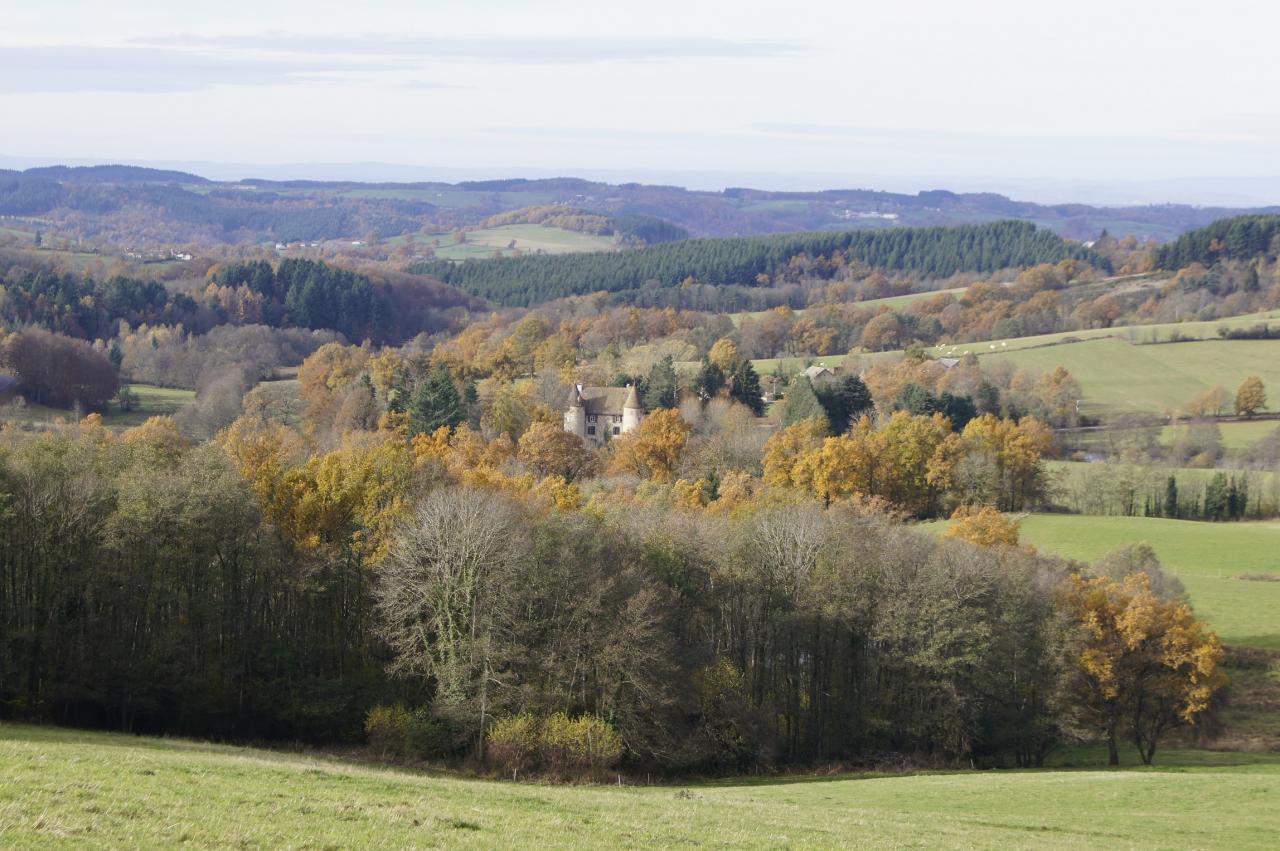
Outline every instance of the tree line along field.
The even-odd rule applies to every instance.
[[[1218,328],[1237,329],[1280,320],[1280,310],[1222,320],[1133,326],[1066,332],[1020,338],[945,345],[926,350],[934,358],[974,355],[985,363],[1007,361],[1019,368],[1044,373],[1062,365],[1079,381],[1084,392],[1081,409],[1085,413],[1132,411],[1163,413],[1179,411],[1191,397],[1219,384],[1233,393],[1245,376],[1259,375],[1267,386],[1280,388],[1280,340],[1227,340],[1218,338]],[[842,366],[848,356],[837,355],[814,358],[770,358],[751,361],[760,375],[772,374],[781,365],[784,371],[797,371],[810,363],[830,367]],[[901,356],[901,351],[859,355],[868,362]],[[1167,342],[1175,333],[1184,338],[1182,342]]]
[[[1251,506],[1256,506],[1258,500],[1273,504],[1280,503],[1280,472],[1254,469],[1244,470],[1227,467],[1175,467],[1151,464],[1133,465],[1084,461],[1048,460],[1044,464],[1054,479],[1055,500],[1058,505],[1079,514],[1110,516],[1125,513],[1113,505],[1091,510],[1080,504],[1079,494],[1090,496],[1095,504],[1107,501],[1107,494],[1088,494],[1089,489],[1098,489],[1098,480],[1091,477],[1098,471],[1117,470],[1123,473],[1109,476],[1113,485],[1134,485],[1137,496],[1135,510],[1145,510],[1145,497],[1164,497],[1168,477],[1174,476],[1179,490],[1180,503],[1185,510],[1188,499],[1199,498],[1204,487],[1219,473],[1247,478],[1247,489]],[[1240,421],[1240,425],[1266,425],[1273,433],[1280,425],[1276,420]],[[1224,433],[1237,422],[1222,423]],[[1123,481],[1127,472],[1131,481]]]
[[[1280,791],[1280,755],[1168,751],[1163,766],[1149,769],[1005,771],[729,781],[672,786],[546,786],[403,772],[328,759],[174,740],[7,725],[0,725],[0,844],[20,848],[68,841],[102,847],[417,847],[686,848],[715,844],[722,847],[1037,848],[1122,847],[1136,849],[1222,847],[1269,850],[1280,827],[1280,811],[1271,805]],[[1093,762],[1096,754],[1069,754],[1072,763]]]

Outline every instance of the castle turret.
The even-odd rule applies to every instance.
[[[637,391],[634,385],[628,385],[628,393],[623,405],[621,432],[626,433],[638,427],[643,416],[643,409],[640,402]]]
[[[582,384],[575,384],[571,395],[569,404],[564,417],[564,430],[581,438],[586,439],[586,413],[585,406],[582,396]]]

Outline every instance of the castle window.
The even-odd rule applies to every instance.
[[[612,432],[615,436],[620,434],[620,429],[618,426],[614,426]]]
[[[594,436],[596,433],[596,427],[593,425],[587,427],[587,434]]]

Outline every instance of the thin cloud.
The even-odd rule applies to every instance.
[[[70,92],[165,93],[198,91],[221,85],[248,86],[287,85],[305,81],[310,77],[357,70],[374,70],[390,66],[384,64],[317,62],[280,57],[240,56],[148,47],[110,47],[59,45],[50,46],[0,47],[0,93],[66,93]]]
[[[606,62],[642,62],[687,59],[740,59],[785,57],[802,53],[807,48],[799,42],[779,40],[735,40],[719,38],[637,37],[515,37],[469,38],[382,35],[322,36],[270,33],[257,35],[178,35],[163,39],[148,39],[135,42],[152,45],[169,45],[304,56],[325,55],[369,56],[453,60],[499,64],[588,64]]]

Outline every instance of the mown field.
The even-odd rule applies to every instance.
[[[1280,650],[1280,522],[1215,523],[1136,517],[1061,515],[1032,515],[1022,521],[1021,540],[1044,551],[1088,562],[1124,544],[1142,542],[1150,543],[1163,564],[1183,582],[1197,613],[1205,617],[1227,645]],[[1274,577],[1270,582],[1255,577]]]
[[[141,384],[129,384],[137,400],[132,410],[123,412],[113,401],[102,414],[104,425],[114,428],[126,428],[139,425],[152,416],[165,416],[175,414],[195,397],[194,391]],[[69,420],[74,416],[72,411],[31,404],[25,404],[20,406],[7,406],[0,410],[0,419],[7,419],[15,423],[42,426],[53,424],[59,420]]]
[[[0,724],[0,845],[19,848],[68,843],[99,847],[375,848],[527,848],[846,847],[891,848],[1273,848],[1280,825],[1280,755],[1166,751],[1154,769],[1001,771],[783,779],[748,779],[674,786],[556,786],[489,781],[384,769],[333,760],[198,743]]]
[[[1123,411],[1178,412],[1192,396],[1220,384],[1234,394],[1235,388],[1249,375],[1259,375],[1267,386],[1280,389],[1280,340],[1212,340],[1160,345],[1136,345],[1112,338],[990,354],[991,361],[1008,360],[1020,367],[1045,372],[1062,365],[1080,382],[1083,392],[1082,409]]]

